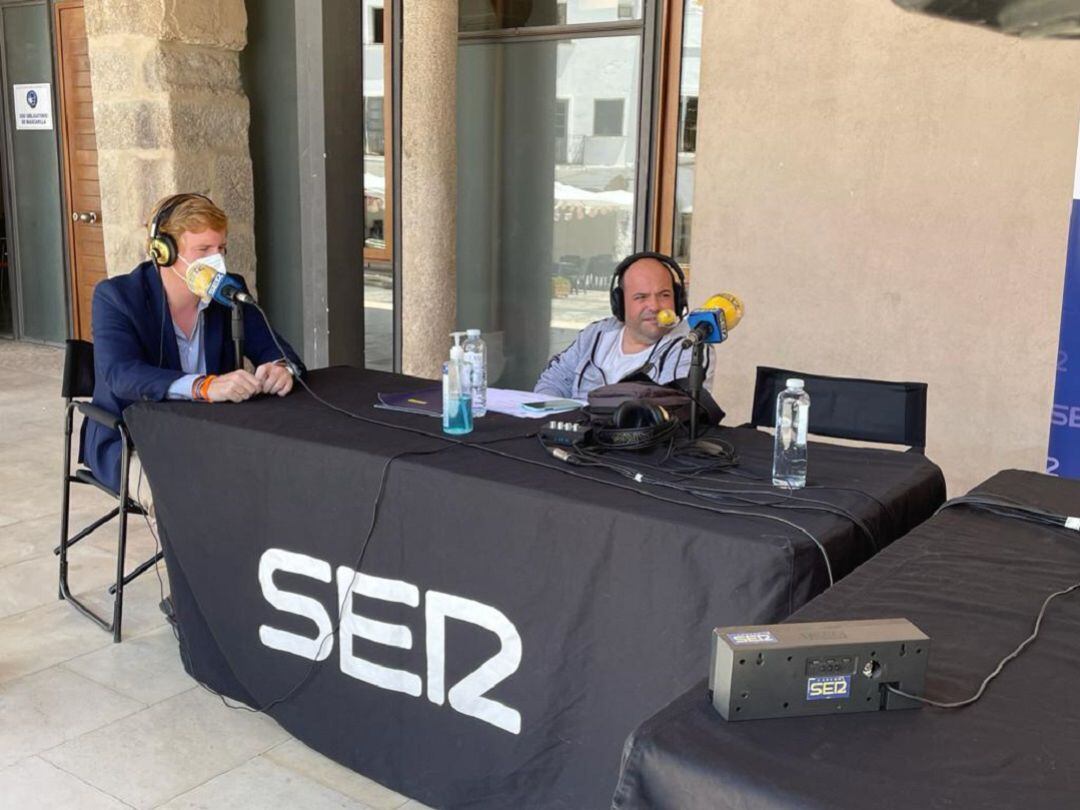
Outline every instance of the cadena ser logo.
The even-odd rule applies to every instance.
[[[850,675],[837,675],[835,676],[811,677],[807,678],[807,692],[806,697],[807,701],[845,699],[850,696]]]
[[[1080,428],[1080,405],[1074,405],[1055,403],[1052,408],[1051,421],[1052,425],[1057,427]]]

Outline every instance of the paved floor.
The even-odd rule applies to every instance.
[[[305,808],[358,808],[420,810],[424,807],[326,759],[294,739],[269,718],[228,708],[183,673],[173,635],[158,609],[162,584],[150,571],[126,589],[124,641],[119,645],[57,597],[57,565],[52,550],[58,539],[63,408],[59,393],[62,353],[58,349],[0,340],[0,808]],[[115,538],[105,527],[73,553],[72,584],[103,607],[114,558]],[[85,522],[109,508],[106,496],[82,489],[74,498],[73,516]],[[146,526],[132,523],[128,560],[134,564],[151,555],[156,544]]]

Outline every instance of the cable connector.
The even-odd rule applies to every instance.
[[[1067,516],[1064,524],[1065,528],[1080,532],[1080,516]]]
[[[580,464],[580,460],[574,455],[571,452],[559,447],[553,447],[545,446],[545,449],[556,459],[572,465],[576,465]]]

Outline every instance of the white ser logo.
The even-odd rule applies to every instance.
[[[451,708],[516,735],[521,731],[521,716],[519,711],[483,695],[518,669],[522,656],[522,640],[515,626],[497,608],[466,598],[430,590],[425,595],[427,700],[442,706],[448,698]],[[336,570],[337,605],[346,604],[339,627],[339,668],[344,674],[377,687],[418,697],[424,692],[420,675],[368,661],[352,653],[354,637],[407,650],[413,647],[412,631],[406,626],[374,620],[352,612],[352,594],[418,608],[420,601],[420,590],[411,583],[359,573],[344,565]],[[277,571],[303,575],[324,583],[331,583],[331,567],[326,561],[273,547],[264,552],[259,562],[259,582],[265,599],[276,609],[309,619],[317,629],[313,638],[266,625],[259,626],[260,642],[270,648],[318,661],[328,658],[334,646],[331,617],[318,599],[279,589],[272,579]],[[445,630],[447,618],[471,623],[496,634],[501,644],[499,651],[482,665],[445,691]]]

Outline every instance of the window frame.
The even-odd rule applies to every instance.
[[[679,138],[683,27],[687,0],[668,0],[663,3],[660,35],[660,53],[658,77],[659,95],[654,130],[657,134],[657,146],[652,169],[656,189],[650,231],[650,249],[672,256],[674,249],[676,206],[676,184]]]
[[[384,248],[368,246],[365,231],[363,247],[363,263],[385,263],[393,265],[395,233],[394,222],[394,189],[395,147],[393,137],[394,132],[395,110],[393,87],[394,55],[392,46],[393,38],[392,34],[396,8],[394,0],[384,0],[382,41],[383,53],[383,94],[382,98],[384,181]],[[365,109],[365,126],[366,122],[366,104]],[[366,127],[364,136],[366,140]]]

